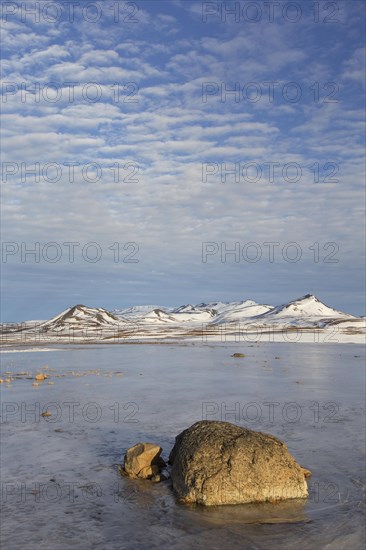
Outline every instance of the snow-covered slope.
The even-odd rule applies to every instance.
[[[325,335],[324,341],[333,342],[338,341],[361,342],[365,334],[365,318],[356,317],[328,306],[312,295],[308,294],[300,298],[275,307],[261,304],[248,300],[228,303],[220,302],[201,303],[196,305],[189,304],[174,308],[170,307],[136,306],[112,312],[102,308],[91,308],[80,304],[67,309],[48,321],[41,322],[32,328],[30,323],[19,324],[13,327],[2,325],[3,342],[21,341],[22,334],[46,334],[48,343],[54,338],[58,338],[73,335],[73,341],[106,341],[123,342],[127,339],[140,340],[196,338],[206,341],[208,337],[216,341],[231,335],[235,341],[241,341],[243,334],[258,334],[259,339],[265,334],[275,335],[287,334],[287,331],[300,331],[301,337],[306,339],[311,332],[318,336],[313,342],[319,342],[319,331]]]
[[[116,309],[112,311],[112,314],[120,318],[126,319],[138,317],[149,313],[155,309],[162,309],[165,311],[170,308],[162,308],[158,305],[140,305],[138,306],[133,306],[128,308],[120,309]]]
[[[290,302],[273,308],[272,310],[266,313],[266,317],[275,317],[279,318],[288,317],[315,317],[332,318],[347,317],[352,318],[352,315],[341,312],[326,305],[313,295],[308,294],[298,299]]]
[[[98,329],[99,328],[115,327],[121,324],[121,319],[111,313],[103,308],[92,308],[79,304],[67,309],[55,317],[39,325],[42,329],[49,331],[58,331],[73,328],[79,329],[90,328]]]
[[[153,322],[162,323],[172,322],[175,323],[176,321],[175,316],[172,315],[160,308],[156,308],[144,315],[139,316],[136,320],[138,322],[150,322],[155,323]]]
[[[281,324],[282,322],[286,324],[297,323],[321,326],[325,323],[331,323],[337,321],[352,321],[361,319],[332,308],[326,305],[313,295],[308,294],[300,298],[278,306],[263,305],[251,300],[227,303],[220,302],[202,303],[195,305],[188,304],[174,308],[168,308],[148,306],[136,306],[123,310],[116,310],[112,313],[102,308],[92,308],[80,305],[69,308],[50,320],[40,325],[47,330],[58,330],[70,327],[92,327],[96,328],[105,327],[114,327],[128,322],[129,318],[134,320],[137,325],[164,325],[168,324],[185,325],[203,323],[211,324],[232,323]]]
[[[270,311],[273,309],[273,306],[259,304],[251,300],[247,300],[243,302],[237,302],[226,304],[222,304],[214,321],[216,323],[237,323],[242,321],[246,321],[249,319]]]

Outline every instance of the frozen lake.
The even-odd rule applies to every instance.
[[[54,347],[55,351],[1,354],[2,379],[10,379],[20,373],[29,373],[2,385],[1,451],[2,469],[2,507],[1,540],[3,550],[130,549],[139,548],[200,549],[299,549],[362,550],[364,541],[365,354],[361,345],[272,344],[245,344],[125,345]],[[167,459],[176,435],[200,419],[224,420],[273,434],[284,440],[297,461],[313,473],[309,481],[310,497],[305,502],[212,508],[186,507],[176,504],[168,482],[158,484],[121,478],[115,465],[121,463],[125,449],[142,440],[154,442],[163,447],[163,457]],[[50,378],[34,387],[32,378],[41,368]],[[235,351],[247,354],[243,359],[230,357]],[[49,418],[40,415],[47,410],[53,414]]]

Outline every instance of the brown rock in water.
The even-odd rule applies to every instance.
[[[132,478],[149,479],[158,474],[165,463],[160,457],[163,448],[151,443],[141,442],[130,448],[127,451],[124,458],[124,470],[127,475]]]
[[[302,468],[291,455],[283,442],[273,436],[234,425],[230,423],[217,421],[199,421],[176,437],[175,444],[168,459],[172,465],[171,476],[173,487],[182,503],[197,503],[207,505],[235,504],[266,501],[273,502],[281,500],[308,497],[308,491],[305,475],[309,472]]]
[[[35,376],[35,380],[40,381],[42,381],[46,379],[47,377],[48,376],[41,373],[40,373]]]

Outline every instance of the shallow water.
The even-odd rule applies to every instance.
[[[2,452],[2,508],[1,539],[2,549],[128,549],[137,548],[208,549],[239,548],[250,549],[360,549],[364,547],[364,424],[365,406],[364,351],[357,345],[272,344],[233,345],[132,345],[57,347],[59,351],[1,354],[2,372],[34,374],[47,363],[50,378],[36,386],[25,376],[2,385]],[[310,495],[308,501],[289,501],[281,504],[249,505],[207,508],[182,506],[176,503],[168,483],[155,484],[121,478],[115,465],[121,463],[125,449],[141,440],[156,442],[164,448],[163,457],[167,458],[176,434],[202,418],[229,421],[273,434],[283,439],[298,462],[313,472],[309,482]],[[233,352],[245,352],[245,358],[231,358]],[[52,416],[43,419],[41,412],[52,411]]]

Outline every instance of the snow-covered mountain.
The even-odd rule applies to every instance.
[[[166,311],[170,308],[160,308],[160,306],[155,304],[156,305],[144,305],[134,306],[126,308],[120,309],[116,309],[112,311],[112,314],[120,318],[128,319],[133,318],[149,313],[155,309],[162,309]]]
[[[3,340],[10,342],[21,339],[22,334],[47,334],[47,341],[72,334],[75,341],[116,341],[121,342],[127,339],[140,340],[182,339],[202,337],[205,341],[209,337],[215,340],[227,335],[235,337],[238,335],[256,333],[261,334],[280,334],[290,330],[300,330],[307,334],[312,331],[321,331],[339,335],[340,339],[331,341],[358,341],[365,335],[365,318],[357,317],[329,307],[313,295],[308,294],[300,298],[277,306],[262,304],[249,300],[227,303],[219,302],[200,303],[196,305],[188,304],[177,307],[139,306],[115,310],[111,312],[103,308],[92,308],[79,304],[69,308],[48,321],[38,323],[32,327],[30,323],[23,324],[24,330],[18,323],[16,331],[6,325],[2,326]]]
[[[167,323],[171,322],[175,323],[176,321],[175,317],[168,312],[160,308],[156,308],[151,311],[147,313],[136,318],[136,321],[141,323],[142,321],[149,322]]]
[[[79,304],[65,310],[58,315],[40,325],[42,329],[50,331],[54,330],[58,331],[70,328],[97,328],[114,327],[121,323],[121,319],[104,308],[92,308]]]
[[[308,294],[298,299],[290,302],[273,308],[265,314],[268,316],[280,318],[287,317],[320,317],[327,318],[352,317],[354,316],[342,312],[326,305],[313,295]]]
[[[273,309],[273,306],[267,305],[259,304],[251,300],[247,300],[245,301],[218,305],[217,311],[218,313],[214,321],[216,323],[229,323],[245,321],[256,316],[269,312]]]
[[[34,339],[34,343],[52,342],[75,343],[73,342],[116,341],[125,340],[133,336],[137,329],[136,323],[131,319],[125,319],[103,308],[93,308],[80,304],[68,308],[59,314],[47,321],[33,322],[18,324],[16,333],[2,326],[2,342],[13,341],[12,334],[16,334],[16,339],[22,341],[30,342]]]

